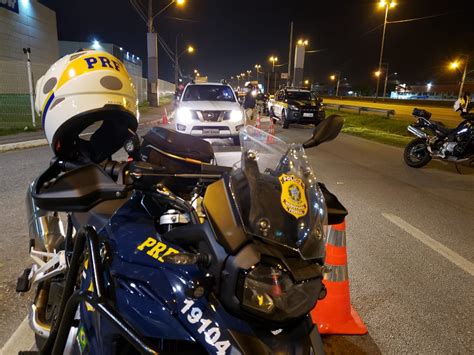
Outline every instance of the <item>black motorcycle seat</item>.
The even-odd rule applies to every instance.
[[[170,130],[162,127],[153,127],[148,131],[144,137],[144,141],[158,149],[170,154],[185,158],[197,160],[203,162],[210,163],[214,158],[214,152],[210,143],[200,138]]]
[[[422,117],[426,119],[430,119],[431,115],[431,113],[423,109],[414,108],[412,114],[414,115],[412,116]]]
[[[438,121],[431,121],[435,126],[436,124],[436,128],[441,134],[446,135],[450,133],[453,129],[446,127],[442,122]]]

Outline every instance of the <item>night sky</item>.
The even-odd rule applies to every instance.
[[[295,26],[294,35],[295,39],[302,37],[309,39],[308,49],[326,49],[320,52],[306,55],[305,78],[323,83],[328,81],[328,75],[339,69],[352,85],[371,85],[375,83],[373,72],[377,68],[384,12],[377,7],[377,0],[304,0],[282,1],[258,0],[188,0],[183,8],[171,7],[157,19],[155,23],[159,33],[173,49],[176,34],[181,34],[180,40],[183,48],[186,43],[192,43],[198,50],[193,56],[182,56],[181,65],[188,73],[197,67],[202,75],[208,75],[210,79],[217,80],[252,69],[257,62],[269,69],[268,57],[273,54],[278,55],[281,65],[288,62],[289,21],[294,21]],[[459,55],[474,50],[474,0],[397,0],[398,5],[389,12],[389,20],[401,20],[440,14],[446,15],[419,21],[388,25],[384,59],[390,66],[390,72],[397,71],[402,82],[438,83],[456,81],[456,74],[447,70],[447,63]],[[104,42],[112,42],[129,50],[142,58],[146,58],[146,26],[127,0],[68,0],[40,0],[57,12],[59,40],[87,41],[95,38]],[[159,58],[159,73],[161,78],[168,80],[173,79],[173,68],[164,51],[160,47]],[[164,0],[154,0],[154,5],[159,9],[169,2]],[[287,72],[286,65],[278,70]]]

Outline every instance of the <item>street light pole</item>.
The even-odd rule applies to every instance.
[[[380,7],[385,6],[385,15],[383,28],[383,32],[381,46],[379,61],[378,71],[381,72],[382,62],[383,58],[384,46],[386,30],[386,29],[389,7],[394,7],[396,4],[394,0],[390,0],[392,1],[388,2],[385,0],[381,0],[379,4]],[[377,78],[376,97],[375,97],[377,100],[378,96],[380,81],[380,74]]]
[[[461,98],[463,92],[464,82],[465,84],[465,79],[467,74],[467,70],[469,61],[469,55],[466,55],[465,64],[462,78],[461,82],[460,87],[458,98]]]
[[[385,79],[383,95],[384,99],[386,97],[386,93],[388,80],[389,73],[388,75],[389,69],[389,65],[387,62],[386,64]]]
[[[178,49],[178,36],[180,35],[176,35],[175,46],[175,81],[175,85],[178,86],[179,67]]]

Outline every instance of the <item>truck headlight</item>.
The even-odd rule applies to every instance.
[[[290,105],[287,107],[291,110],[297,111],[300,109],[296,106],[294,105]]]
[[[238,122],[242,120],[243,118],[243,116],[242,111],[238,110],[232,110],[230,114],[230,121],[233,122]]]
[[[186,108],[179,108],[177,111],[177,120],[178,120],[182,122],[188,122],[188,123],[192,121],[192,113],[190,109]]]

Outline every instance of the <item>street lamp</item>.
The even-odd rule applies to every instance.
[[[336,96],[338,96],[339,87],[340,83],[341,72],[340,71],[336,71],[336,74],[338,75],[331,75],[330,78],[333,81],[335,81],[337,77],[336,89],[335,97]]]
[[[304,79],[304,85],[307,86],[308,86],[310,82],[307,78],[305,81]]]
[[[185,53],[192,54],[195,52],[195,48],[193,46],[189,45],[180,53],[178,53],[178,39],[179,35],[176,36],[175,49],[175,85],[178,85],[179,73],[180,71],[179,60]]]
[[[129,0],[132,6],[147,25],[147,44],[148,66],[148,77],[147,88],[148,98],[150,105],[155,107],[159,105],[158,73],[158,35],[154,27],[154,19],[161,14],[172,5],[176,3],[177,6],[182,6],[185,4],[185,0],[172,0],[164,7],[160,10],[156,12],[153,11],[153,0],[144,1],[136,0]]]
[[[259,70],[261,67],[261,65],[257,64],[255,65],[256,73],[256,79],[258,85],[258,78]]]
[[[249,82],[251,78],[251,70],[248,70],[246,71],[248,76]]]
[[[270,62],[272,62],[272,72],[274,76],[274,92],[276,92],[276,76],[274,71],[275,65],[275,64],[278,60],[278,57],[272,55],[269,59]],[[269,77],[268,80],[269,82]],[[269,84],[268,85],[269,87]]]
[[[301,39],[297,41],[298,46],[299,45],[302,45],[307,46],[309,42],[307,42],[309,41],[305,39]]]
[[[388,14],[388,12],[390,8],[394,8],[397,4],[395,0],[380,0],[379,5],[378,3],[379,8],[385,8],[385,15],[383,29],[383,33],[382,37],[380,54],[379,61],[378,71],[381,72],[382,66],[383,55],[385,38],[386,29]],[[378,98],[378,94],[380,82],[380,73],[377,77],[376,98],[377,99]]]
[[[461,98],[463,91],[463,89],[467,72],[469,60],[469,55],[465,55],[464,64],[464,68],[459,91],[458,98]],[[461,65],[460,60],[456,60],[452,62],[449,64],[450,69],[455,70],[459,69],[460,65]]]

